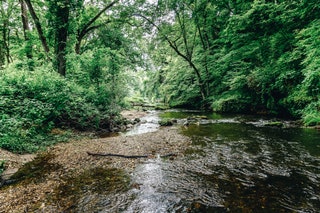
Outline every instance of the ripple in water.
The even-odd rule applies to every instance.
[[[141,122],[137,125],[133,127],[134,128],[130,130],[127,132],[123,134],[128,135],[133,135],[142,134],[150,132],[154,132],[157,131],[160,126],[158,122],[159,122],[160,118],[159,120],[158,112],[154,111],[152,111],[144,117],[141,118]]]
[[[110,198],[109,205],[104,212],[144,212],[148,213],[177,212],[299,212],[320,212],[320,150],[315,149],[319,144],[320,132],[300,129],[286,129],[261,127],[243,123],[228,122],[202,125],[192,125],[188,127],[182,127],[182,132],[191,138],[193,143],[186,152],[184,157],[178,157],[172,161],[164,159],[149,159],[144,163],[138,166],[132,174],[132,183],[137,187],[123,194],[118,194]]]
[[[177,203],[179,203],[180,199],[172,193],[168,193],[164,184],[166,177],[166,171],[163,170],[163,167],[166,167],[164,162],[159,158],[155,159],[150,159],[146,162],[137,168],[132,176],[133,177],[132,181],[137,185],[137,189],[133,189],[131,192],[135,194],[135,198],[128,208],[125,212],[135,212],[148,213],[153,212],[157,213],[164,212],[173,211]]]

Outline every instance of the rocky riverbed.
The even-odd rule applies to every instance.
[[[138,164],[146,160],[145,158],[130,158],[95,156],[91,156],[86,152],[97,153],[109,153],[129,156],[142,155],[146,155],[151,158],[157,155],[164,155],[172,153],[178,157],[182,155],[190,142],[188,138],[180,134],[177,127],[161,127],[158,131],[149,133],[128,136],[124,135],[113,137],[94,139],[86,139],[58,144],[36,155],[16,155],[0,149],[1,158],[6,159],[9,167],[7,171],[14,172],[20,167],[19,171],[12,177],[18,182],[0,188],[0,213],[13,212],[73,212],[72,209],[76,209],[82,194],[95,193],[94,191],[102,187],[111,192],[120,188],[127,190],[136,186],[128,180],[129,175]],[[131,112],[127,111],[122,114],[129,119],[134,119],[144,116],[146,112]],[[106,181],[101,182],[101,178],[107,177]],[[110,184],[108,186],[102,185],[106,183]]]

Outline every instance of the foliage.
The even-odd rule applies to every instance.
[[[313,102],[305,107],[302,111],[302,117],[304,121],[305,125],[310,126],[320,125],[320,101],[316,102]]]
[[[112,128],[111,121],[115,119],[116,111],[105,106],[101,106],[106,102],[102,94],[103,90],[97,90],[93,87],[84,88],[60,76],[56,73],[43,68],[32,72],[22,70],[18,71],[6,70],[1,73],[0,81],[3,82],[0,91],[1,98],[0,105],[2,116],[0,121],[1,147],[10,150],[18,152],[31,152],[55,142],[58,136],[50,134],[53,128],[74,128],[80,130],[94,130],[102,128],[107,129]]]
[[[0,111],[0,147],[19,152],[31,152],[56,142],[58,136],[50,133],[56,128],[71,128],[82,130],[112,129],[118,118],[118,111],[131,100],[149,100],[174,107],[201,108],[224,112],[261,113],[279,115],[287,115],[303,119],[306,125],[319,125],[320,75],[319,38],[320,34],[319,5],[315,0],[309,1],[215,1],[207,0],[189,1],[173,0],[152,2],[138,1],[133,2],[115,1],[87,1],[80,0],[64,1],[18,1],[8,0],[1,2],[0,71]],[[29,5],[23,11],[23,2]],[[23,15],[24,24],[20,23]]]
[[[124,99],[128,92],[126,85],[129,74],[128,70],[136,67],[141,61],[135,38],[139,38],[142,33],[137,30],[128,31],[136,24],[128,19],[132,14],[134,6],[139,6],[141,2],[130,4],[123,3],[119,6],[119,1],[91,1],[84,4],[84,0],[60,1],[47,1],[33,2],[28,0],[16,2],[9,0],[2,1],[0,9],[3,33],[0,37],[0,80],[1,84],[0,93],[0,108],[2,113],[0,119],[0,147],[17,152],[32,152],[64,138],[57,138],[65,136],[51,134],[57,129],[98,130],[112,130],[121,120],[118,113],[121,107],[125,105]],[[21,25],[21,18],[24,23]]]
[[[319,118],[318,108],[320,83],[319,68],[319,6],[313,1],[308,2],[294,1],[287,2],[283,1],[276,2],[268,1],[246,1],[234,3],[227,1],[190,1],[170,0],[157,5],[158,11],[148,16],[147,23],[152,22],[158,32],[156,39],[160,43],[150,42],[153,47],[149,53],[157,65],[159,71],[153,75],[149,82],[155,87],[149,88],[159,99],[164,99],[169,102],[171,106],[181,106],[194,107],[194,103],[202,102],[202,106],[208,106],[215,111],[271,114],[285,116],[302,117],[307,125],[317,123]],[[172,14],[176,14],[171,20]],[[162,53],[165,57],[159,57]],[[168,61],[168,55],[172,58]]]
[[[173,125],[173,121],[169,119],[162,119],[158,122],[160,126],[172,126]]]

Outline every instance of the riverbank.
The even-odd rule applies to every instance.
[[[0,148],[0,162],[5,161],[5,167],[6,169],[3,175],[4,177],[5,178],[12,175],[14,173],[23,165],[31,161],[35,158],[36,154],[17,154]],[[132,110],[125,110],[121,112],[122,116],[130,121],[134,121],[134,119],[139,119],[148,114],[148,113],[144,111]],[[60,130],[56,130],[54,131],[58,131]],[[56,133],[59,134],[59,133],[60,132]]]
[[[95,139],[87,139],[58,144],[49,149],[45,152],[37,155],[36,159],[45,159],[45,162],[31,166],[31,168],[39,166],[39,171],[34,173],[39,176],[39,172],[41,177],[29,177],[24,179],[18,183],[0,188],[0,212],[51,212],[60,212],[77,205],[72,198],[72,194],[64,196],[58,189],[62,186],[69,177],[77,177],[95,168],[106,169],[118,169],[129,175],[139,163],[146,160],[143,158],[132,159],[115,157],[93,156],[87,154],[87,152],[96,153],[108,153],[126,155],[147,155],[151,157],[158,155],[164,155],[172,153],[177,154],[177,157],[183,155],[184,151],[190,142],[188,138],[179,134],[177,127],[160,128],[157,132],[129,136],[123,135],[114,137]],[[137,112],[124,112],[123,115],[129,119],[133,119],[139,117],[144,116],[146,112],[135,113]],[[16,158],[21,164],[14,166],[21,166],[23,161],[18,160],[21,156],[8,153],[7,157]],[[33,159],[36,156],[32,155],[27,160]]]

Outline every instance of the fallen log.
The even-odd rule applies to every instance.
[[[119,154],[105,153],[93,153],[88,151],[87,154],[93,156],[98,156],[113,157],[117,157],[133,159],[144,158],[153,158],[156,156],[152,155],[123,155]],[[162,155],[158,156],[162,158],[171,157],[176,157],[177,155],[178,154],[171,153],[170,154]]]

